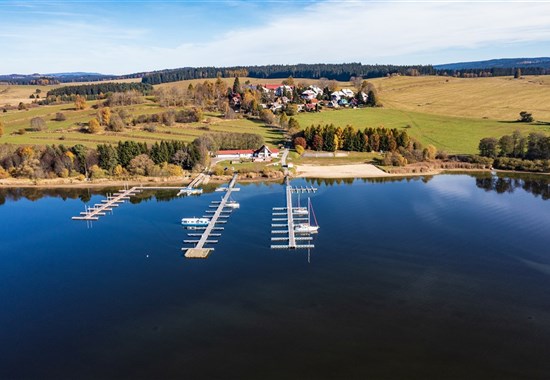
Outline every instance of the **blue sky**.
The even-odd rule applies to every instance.
[[[409,64],[443,63],[506,57],[550,56],[550,2],[503,1],[499,2],[461,1],[308,1],[273,0],[269,1],[207,1],[170,0],[166,1],[108,1],[61,0],[22,1],[0,0],[0,74],[17,73],[85,71],[119,74],[188,66],[213,66],[309,63],[330,63],[351,62]]]

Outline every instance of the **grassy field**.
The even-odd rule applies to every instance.
[[[83,133],[79,124],[84,124],[96,116],[96,111],[90,108],[83,110],[76,111],[71,103],[33,108],[27,111],[11,111],[0,116],[5,125],[4,136],[0,138],[0,142],[15,144],[61,144],[72,145],[78,143],[89,146],[94,146],[100,143],[116,143],[121,140],[129,140],[151,142],[162,140],[175,140],[190,141],[207,132],[237,132],[256,133],[262,135],[268,144],[277,145],[282,142],[282,134],[278,129],[266,126],[262,122],[245,119],[227,120],[219,118],[217,114],[206,114],[204,121],[199,123],[179,124],[169,127],[158,125],[155,132],[144,131],[141,126],[127,128],[122,133],[104,132],[97,134]],[[139,105],[124,107],[131,115],[159,113],[167,110],[153,103],[145,103]],[[47,130],[36,132],[27,132],[22,135],[17,134],[17,130],[29,128],[31,118],[41,116],[46,122]],[[53,120],[57,112],[63,112],[68,119],[64,121],[57,121]]]
[[[479,118],[485,118],[502,121],[512,121],[518,119],[520,111],[527,111],[533,113],[535,120],[550,121],[550,76],[529,76],[519,79],[508,77],[480,78],[459,78],[429,76],[425,77],[403,77],[381,78],[370,80],[377,87],[382,102],[386,108],[440,115]]]
[[[16,107],[20,102],[27,103],[31,103],[30,95],[35,93],[37,89],[41,89],[40,98],[45,97],[47,92],[56,88],[72,85],[77,85],[98,83],[100,82],[76,82],[72,83],[64,83],[57,85],[44,86],[22,85],[14,85],[0,84],[0,107],[9,104]],[[131,78],[129,79],[124,79],[113,81],[119,83],[124,83],[139,82],[141,78]]]
[[[526,134],[535,131],[550,133],[550,124],[524,124],[514,122],[522,110],[532,112],[536,120],[550,122],[550,76],[535,77],[531,76],[516,80],[509,78],[479,78],[471,79],[436,77],[407,77],[379,78],[370,80],[378,89],[384,108],[325,110],[319,113],[300,114],[296,116],[303,127],[313,124],[333,124],[343,127],[349,124],[357,128],[374,127],[405,128],[410,135],[425,144],[431,144],[450,153],[477,153],[477,146],[480,139],[487,136],[499,137],[519,129]],[[106,132],[94,135],[81,132],[79,127],[95,116],[95,110],[89,109],[77,112],[72,104],[39,107],[24,111],[11,111],[0,114],[0,119],[5,123],[5,132],[0,142],[19,144],[45,144],[62,143],[69,145],[80,143],[91,146],[101,143],[131,140],[152,142],[164,139],[175,139],[190,141],[206,132],[231,131],[258,133],[262,135],[268,144],[277,145],[282,137],[279,131],[252,120],[224,120],[213,114],[206,115],[206,120],[200,123],[178,124],[172,127],[158,126],[155,132],[148,132],[139,127],[129,128],[119,133]],[[28,102],[28,96],[39,87],[44,95],[48,90],[59,86],[0,86],[0,105],[5,104],[7,99],[23,99]],[[149,101],[141,105],[125,107],[131,115],[162,112],[166,110]],[[46,120],[47,131],[31,132],[21,135],[13,133],[21,129],[29,128],[31,117],[40,116]],[[280,83],[282,79],[269,79],[239,78],[242,85],[248,81],[252,84]],[[187,88],[190,83],[195,84],[205,80],[190,80],[159,85],[154,87],[175,87]],[[66,122],[53,121],[56,112],[63,112],[67,118]],[[313,84],[319,81],[296,78],[295,82]],[[233,83],[233,78],[223,78],[229,86]],[[350,87],[350,83],[340,82],[341,87]]]
[[[444,150],[450,153],[477,153],[477,146],[481,138],[490,136],[499,137],[505,134],[509,134],[518,129],[526,134],[533,131],[539,131],[550,133],[550,125],[543,126],[520,123],[481,119],[445,116],[415,112],[409,112],[385,107],[380,108],[345,109],[339,110],[327,110],[317,113],[303,113],[296,116],[302,127],[314,124],[332,124],[343,127],[349,124],[356,128],[375,127],[397,128],[406,130],[408,134],[424,144],[432,144],[440,150]]]

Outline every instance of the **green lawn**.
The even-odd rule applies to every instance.
[[[229,132],[252,133],[260,134],[269,145],[276,146],[283,141],[283,136],[280,130],[270,127],[258,121],[245,119],[227,120],[219,118],[217,114],[205,114],[204,122],[182,124],[178,123],[169,127],[157,123],[156,132],[148,132],[143,129],[143,125],[127,128],[121,132],[104,132],[96,134],[91,134],[81,131],[80,125],[85,125],[88,121],[96,116],[96,110],[89,108],[77,111],[72,104],[63,104],[32,108],[26,111],[10,111],[6,113],[0,114],[0,119],[4,124],[4,134],[0,139],[0,143],[21,144],[63,144],[68,145],[81,144],[93,147],[99,143],[116,143],[121,140],[131,140],[151,143],[161,140],[180,140],[189,142],[202,135],[209,132]],[[142,103],[144,104],[123,107],[133,116],[163,112],[167,109],[152,103]],[[30,122],[32,118],[39,116],[45,120],[47,129],[39,132],[27,132],[22,135],[16,133],[18,130],[30,128]],[[66,117],[66,121],[54,121],[56,112],[62,112]]]
[[[296,154],[288,161],[298,164],[330,165],[336,165],[353,164],[371,162],[376,158],[379,158],[383,157],[378,153],[370,152],[344,152],[349,154],[347,156],[331,157],[309,157],[299,156]],[[316,153],[313,151],[306,151],[309,153]]]
[[[303,128],[312,124],[333,124],[337,126],[344,127],[349,124],[356,128],[379,127],[405,129],[408,134],[424,144],[432,144],[441,150],[451,153],[464,153],[473,154],[478,152],[478,144],[480,139],[486,137],[499,137],[505,134],[509,134],[518,129],[525,134],[535,131],[550,133],[550,125],[538,125],[482,119],[445,116],[383,108],[363,108],[356,109],[324,110],[318,113],[301,113],[295,116]]]

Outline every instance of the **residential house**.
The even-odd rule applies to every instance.
[[[263,146],[253,152],[253,157],[256,159],[260,159],[267,160],[269,159],[278,157],[279,153],[279,150],[274,148],[271,149],[265,145],[263,145]]]
[[[252,149],[236,150],[219,150],[216,156],[217,158],[228,159],[250,159],[269,160],[278,157],[279,153],[279,149],[271,149],[265,145],[256,150]]]

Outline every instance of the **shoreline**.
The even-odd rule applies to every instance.
[[[306,178],[317,179],[384,178],[398,178],[430,176],[448,173],[478,173],[491,172],[515,174],[532,174],[549,176],[550,173],[546,173],[474,168],[470,169],[464,168],[440,168],[420,172],[388,173],[370,164],[322,165],[311,165],[297,165],[295,174],[290,179]],[[58,188],[73,188],[77,189],[94,188],[123,187],[127,186],[162,187],[187,186],[195,176],[183,178],[173,177],[150,177],[134,178],[126,180],[116,179],[104,179],[88,181],[81,181],[74,179],[42,179],[38,180],[9,178],[0,180],[0,188],[33,188],[37,189]],[[238,180],[244,183],[254,183],[276,181],[283,178],[274,178],[262,177],[248,178],[244,176]],[[211,176],[208,183],[223,183],[230,180],[232,176]]]

